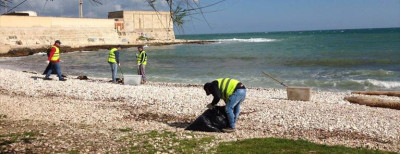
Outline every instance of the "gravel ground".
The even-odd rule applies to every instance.
[[[212,96],[207,97],[201,85],[165,83],[149,83],[145,85],[133,86],[108,83],[107,79],[81,80],[69,78],[67,82],[59,82],[54,75],[54,80],[50,81],[42,80],[43,75],[20,72],[0,68],[0,115],[7,115],[0,126],[0,135],[15,132],[14,126],[21,126],[24,120],[29,127],[19,127],[17,128],[36,130],[40,127],[40,133],[51,134],[57,133],[53,136],[79,138],[75,136],[93,136],[89,138],[80,138],[92,144],[92,140],[108,140],[112,141],[120,135],[113,130],[123,128],[129,128],[136,133],[143,133],[155,130],[165,130],[179,133],[188,132],[183,129],[206,110],[206,105],[212,101]],[[400,110],[377,108],[348,103],[343,98],[351,93],[336,92],[312,91],[312,101],[307,102],[286,100],[286,91],[278,89],[248,88],[247,97],[241,108],[241,112],[235,133],[195,133],[202,135],[215,137],[223,141],[233,141],[247,138],[280,137],[294,139],[303,139],[318,143],[330,145],[344,145],[350,147],[362,147],[400,152]],[[43,148],[45,152],[49,148],[67,151],[83,145],[59,143],[69,141],[64,138],[50,143]],[[93,142],[93,146],[83,148],[89,151],[98,151],[90,147],[98,147],[106,151],[117,151],[122,145],[115,142]],[[393,100],[400,101],[399,97],[377,96],[367,96]],[[12,145],[12,149],[19,148],[23,150],[30,149],[25,145]],[[87,126],[89,129],[80,130],[81,125]],[[223,100],[218,105],[224,105]],[[64,134],[62,132],[73,132]],[[47,129],[51,133],[46,133]]]

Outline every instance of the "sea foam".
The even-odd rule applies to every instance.
[[[386,88],[399,88],[400,86],[400,82],[392,81],[381,81],[372,79],[368,79],[366,80],[352,80],[354,81],[361,84],[370,84],[374,86]]]
[[[231,39],[218,39],[214,41],[223,42],[273,42],[278,41],[280,40],[274,39],[262,38],[258,38],[242,39],[233,38]]]

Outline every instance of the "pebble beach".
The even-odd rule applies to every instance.
[[[122,135],[112,130],[128,128],[137,133],[145,133],[151,131],[171,131],[180,134],[187,132],[183,129],[206,110],[206,105],[212,101],[212,97],[206,95],[201,85],[189,84],[150,82],[139,86],[134,86],[108,83],[109,79],[99,78],[88,80],[80,80],[73,76],[69,76],[67,81],[61,83],[53,74],[51,82],[43,80],[44,75],[5,69],[0,69],[0,115],[5,115],[0,126],[0,134],[14,133],[19,131],[36,130],[43,136],[51,136],[54,140],[46,143],[38,142],[27,145],[19,143],[9,145],[8,150],[27,152],[25,149],[40,145],[45,153],[48,149],[69,150],[78,147],[82,147],[94,152],[116,151],[123,146],[115,141]],[[348,103],[343,97],[355,95],[347,92],[312,91],[312,98],[310,102],[286,100],[286,89],[271,89],[252,87],[248,87],[247,96],[241,107],[241,113],[234,133],[217,133],[193,132],[199,136],[212,136],[218,139],[218,142],[233,141],[251,138],[261,138],[270,137],[307,140],[316,143],[330,145],[343,145],[349,147],[362,147],[370,149],[378,149],[387,151],[400,152],[400,110],[371,107]],[[78,138],[94,144],[90,146],[77,144],[69,139],[68,136],[87,136],[82,138]],[[368,96],[398,101],[400,104],[400,97],[378,96]],[[221,100],[218,105],[223,106],[225,102]],[[26,124],[21,124],[22,121],[30,121]],[[86,129],[80,129],[83,124]],[[90,137],[91,133],[95,137]]]

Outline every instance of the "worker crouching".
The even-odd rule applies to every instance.
[[[208,95],[212,94],[214,98],[213,99],[212,103],[208,104],[207,107],[211,109],[212,108],[222,99],[226,102],[225,110],[227,114],[229,125],[230,127],[222,129],[225,132],[234,132],[235,130],[235,124],[238,118],[240,111],[240,107],[241,103],[245,100],[246,94],[246,89],[244,85],[240,82],[237,80],[229,78],[220,78],[218,79],[213,81],[205,84],[204,86],[204,90],[205,90],[207,95]]]

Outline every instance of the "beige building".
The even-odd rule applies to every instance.
[[[168,12],[141,11],[119,11],[115,12],[109,12],[108,17],[110,19],[115,19],[115,26],[118,33],[125,43],[125,41],[132,42],[146,39],[151,40],[153,39],[158,40],[174,40],[175,36],[173,28],[173,23],[170,17],[170,13]]]
[[[173,29],[173,25],[168,12],[140,11],[120,11],[109,13],[109,19],[75,18],[51,17],[22,16],[4,15],[0,16],[0,53],[6,53],[12,48],[30,48],[41,47],[52,44],[56,40],[60,40],[65,45],[73,47],[79,47],[95,45],[137,44],[142,44],[147,41],[154,41],[159,42],[174,41],[175,37]]]
[[[69,18],[42,17],[20,16],[0,16],[0,43],[5,45],[29,47],[29,46],[42,45],[48,45],[52,43],[56,40],[61,40],[63,44],[70,46],[101,45],[106,44],[116,44],[120,43],[118,36],[114,27],[114,21],[109,19]]]

